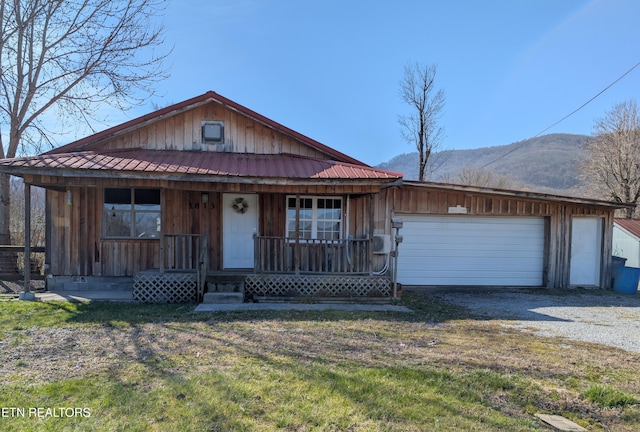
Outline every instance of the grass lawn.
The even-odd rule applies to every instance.
[[[473,318],[468,311],[433,301],[424,295],[408,292],[401,301],[416,313],[312,312],[273,312],[193,313],[194,305],[153,305],[0,301],[0,431],[495,431],[549,430],[534,417],[534,413],[561,414],[589,430],[636,431],[640,422],[640,355],[612,348],[562,339],[544,338],[502,326],[500,322]]]

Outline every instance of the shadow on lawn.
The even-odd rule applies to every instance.
[[[158,304],[118,303],[94,301],[90,302],[40,302],[41,307],[54,313],[65,315],[60,317],[62,320],[73,323],[95,323],[109,326],[123,324],[165,322],[198,322],[214,320],[222,322],[268,320],[297,321],[318,321],[378,319],[405,322],[421,322],[436,323],[472,317],[465,308],[446,303],[431,296],[420,293],[409,292],[404,295],[400,303],[414,312],[329,310],[319,311],[273,310],[257,310],[205,312],[194,312],[196,304]]]
[[[212,320],[222,322],[268,320],[299,321],[317,321],[379,319],[402,322],[417,322],[440,323],[459,319],[549,321],[564,322],[571,321],[547,313],[551,308],[566,307],[580,308],[599,307],[615,307],[640,308],[640,299],[636,296],[625,296],[610,292],[580,290],[560,291],[521,289],[465,289],[461,290],[427,292],[405,291],[400,304],[411,309],[413,313],[395,312],[327,310],[321,311],[270,310],[201,312],[194,312],[196,304],[150,304],[95,302],[84,303],[42,302],[43,308],[64,310],[67,316],[65,320],[69,322],[115,325],[126,323],[181,322],[199,322]]]

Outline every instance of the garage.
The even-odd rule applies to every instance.
[[[545,237],[545,219],[541,217],[501,217],[491,216],[445,215],[424,215],[401,215],[405,225],[402,230],[403,240],[399,248],[398,265],[398,282],[407,285],[513,286],[543,286],[543,280]]]

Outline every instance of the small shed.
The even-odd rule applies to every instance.
[[[615,218],[614,222],[613,231],[613,255],[619,257],[627,259],[625,265],[631,267],[640,267],[640,219]]]

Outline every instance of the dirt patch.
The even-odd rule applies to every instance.
[[[13,278],[4,278],[0,279],[0,294],[17,294],[24,291],[24,280],[22,276],[17,276]],[[31,279],[31,291],[37,292],[41,292],[45,291],[45,281],[42,277],[41,279]]]

